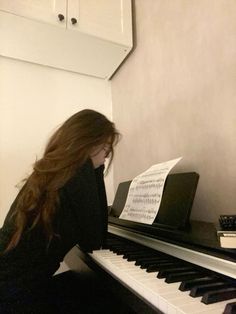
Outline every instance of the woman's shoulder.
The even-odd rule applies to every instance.
[[[72,179],[81,178],[86,178],[90,177],[92,178],[96,176],[103,176],[105,166],[103,165],[95,169],[93,166],[92,162],[89,158],[82,166],[78,168],[74,175],[71,179],[72,182],[74,180]]]
[[[88,159],[83,165],[77,168],[74,174],[70,179],[68,182],[68,184],[72,184],[74,182],[83,181],[83,179],[88,179],[86,178],[94,176],[94,170],[92,164],[92,162]]]
[[[78,168],[74,174],[67,182],[62,188],[62,190],[68,190],[73,191],[75,188],[77,191],[78,187],[83,188],[96,182],[96,175],[95,170],[93,167],[91,160],[88,159],[82,166]]]

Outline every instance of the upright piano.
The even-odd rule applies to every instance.
[[[183,314],[203,313],[208,314],[231,314],[236,313],[236,250],[222,248],[219,244],[214,223],[190,220],[190,214],[199,176],[195,173],[168,174],[165,185],[161,203],[157,216],[153,224],[149,225],[120,219],[119,216],[124,206],[131,181],[121,183],[117,190],[114,202],[110,209],[107,241],[103,248],[88,254],[82,252],[78,254],[89,266],[99,271],[113,283],[122,297],[126,298],[135,313],[142,314],[156,313]]]

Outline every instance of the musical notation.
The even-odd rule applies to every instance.
[[[165,181],[169,172],[182,158],[182,157],[176,159],[154,165],[141,174],[134,178],[130,186],[125,206],[119,218],[134,221],[148,224],[152,224],[158,212],[160,205],[162,197]]]

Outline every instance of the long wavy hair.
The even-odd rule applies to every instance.
[[[110,165],[114,154],[113,148],[117,143],[120,136],[113,122],[109,121],[104,115],[93,110],[87,109],[78,112],[63,123],[51,137],[46,147],[43,157],[35,162],[31,175],[26,180],[26,182],[19,194],[11,218],[14,219],[14,231],[5,251],[6,252],[17,246],[25,229],[30,230],[38,226],[42,227],[49,244],[54,235],[52,224],[52,219],[57,207],[59,203],[59,194],[58,192],[75,173],[89,158],[92,149],[97,146],[103,144],[110,144],[110,149],[108,169]]]

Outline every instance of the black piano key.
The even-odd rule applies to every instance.
[[[160,272],[166,271],[170,271],[174,268],[178,267],[182,267],[185,266],[183,262],[178,262],[174,264],[171,262],[172,263],[167,263],[151,265],[147,267],[146,272],[150,273],[153,272],[159,271]]]
[[[202,302],[206,304],[210,304],[218,302],[227,300],[232,299],[236,297],[236,288],[232,288],[225,288],[221,290],[214,291],[210,291],[204,294],[201,301]]]
[[[230,284],[226,282],[219,282],[215,283],[209,283],[196,286],[192,288],[190,292],[190,296],[194,297],[198,297],[203,295],[205,293],[211,291],[219,290],[226,287],[230,287]]]
[[[144,252],[135,252],[133,253],[125,254],[123,257],[123,258],[128,260],[129,261],[136,261],[137,258],[141,256],[146,256],[144,255],[148,253]]]
[[[117,253],[119,255],[126,254],[124,253],[138,251],[138,249],[130,246],[124,246],[122,247],[117,247],[112,250],[113,251]]]
[[[157,276],[157,278],[164,278],[171,274],[177,273],[185,271],[193,271],[196,269],[191,266],[178,266],[171,269],[168,269],[160,270]]]
[[[170,259],[172,258],[167,256],[168,255],[160,254],[154,254],[156,255],[152,255],[148,257],[146,256],[147,257],[143,257],[137,258],[137,259],[135,263],[135,265],[140,266],[144,264],[145,263],[151,263],[159,260],[163,258]]]
[[[123,251],[124,258],[126,258],[131,254],[141,254],[142,251],[142,254],[146,252],[147,253],[145,250],[135,249],[136,250],[131,250]]]
[[[118,245],[116,244],[117,245],[112,244],[113,245],[109,245],[109,249],[114,252],[115,251],[123,246],[120,245]]]
[[[236,312],[236,302],[231,302],[233,303],[228,303],[225,308],[223,314],[235,314]]]
[[[147,250],[147,249],[142,247],[130,245],[127,245],[123,246],[125,245],[121,245],[117,248],[119,249],[125,251],[123,252],[134,251],[143,250],[143,249]]]
[[[138,257],[142,257],[140,256],[144,257],[146,253],[147,254],[150,254],[150,252],[149,252],[145,249],[134,249],[136,250],[132,250],[125,252],[124,253],[124,258],[127,258],[131,255],[136,254],[137,256]]]
[[[115,244],[113,245],[117,244],[121,244],[123,242],[119,241],[121,240],[115,239],[108,238],[106,242],[107,242],[107,244],[111,245]],[[124,246],[124,243],[123,244]]]
[[[117,249],[113,249],[111,250],[112,252],[117,254],[118,255],[123,255],[128,251],[123,249],[117,248]]]
[[[197,278],[189,280],[185,280],[180,284],[179,289],[181,291],[185,291],[189,290],[194,287],[198,285],[204,284],[208,283],[219,282],[219,279],[217,279],[213,277],[205,277],[203,278]]]
[[[143,269],[147,268],[148,266],[155,265],[164,265],[168,263],[169,265],[173,265],[177,263],[175,262],[174,262],[168,259],[164,258],[159,258],[161,259],[151,262],[149,262],[141,263],[140,267]]]
[[[143,265],[143,267],[141,266],[142,269],[146,269],[147,272],[152,272],[164,269],[170,269],[171,267],[174,268],[172,267],[177,267],[175,263],[175,266],[172,262],[164,261],[159,261],[161,262],[151,264],[144,267]]]
[[[170,274],[166,277],[165,282],[168,283],[180,282],[184,280],[185,279],[201,278],[204,277],[204,274],[202,274],[197,271],[187,271],[185,272],[173,274]]]
[[[124,245],[122,246],[127,245],[131,245],[127,243],[123,243],[119,241],[115,241],[111,240],[113,241],[107,241],[107,244],[111,247],[120,246]]]
[[[113,246],[113,244],[110,248],[111,251],[116,252],[121,252],[125,253],[130,252],[135,252],[140,251],[140,248],[123,246],[119,245],[120,246]]]

